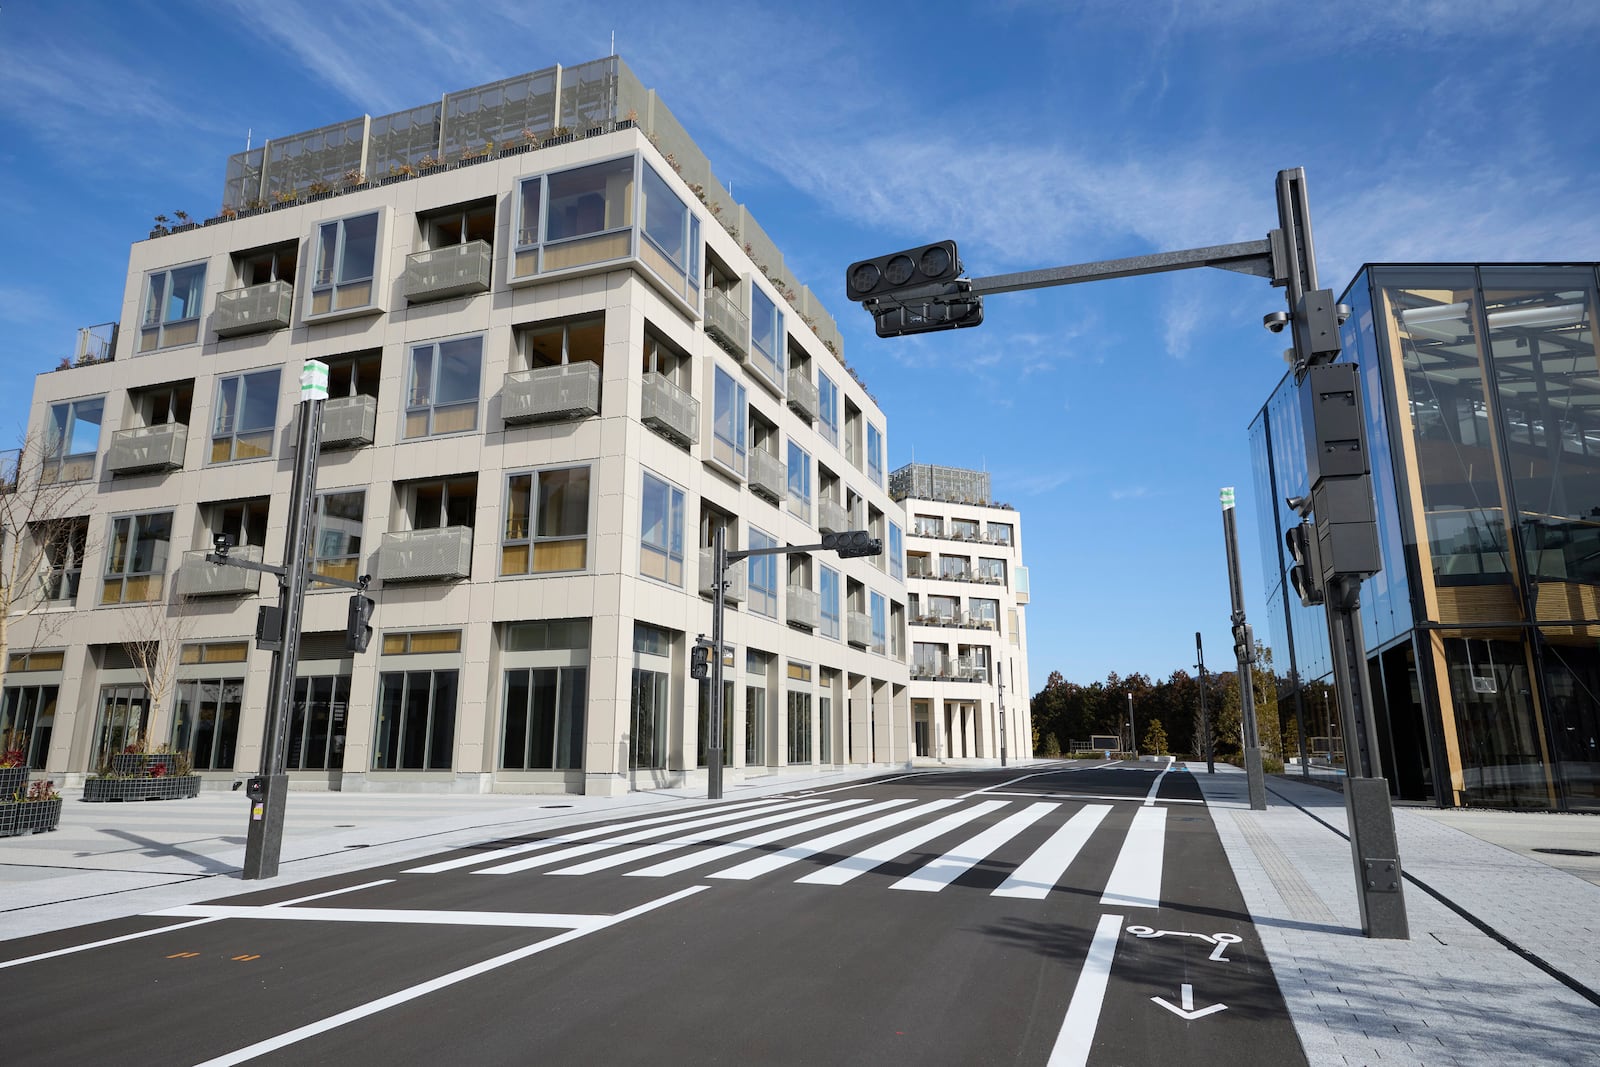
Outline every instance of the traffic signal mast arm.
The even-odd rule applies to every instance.
[[[1213,267],[1271,279],[1281,278],[1284,258],[1281,241],[1274,237],[1263,240],[1169,252],[970,279],[970,294],[978,296],[1201,267]]]
[[[287,577],[287,568],[231,556],[226,552],[207,552],[204,559],[209,563],[237,567],[275,575],[281,580]],[[361,575],[354,581],[318,574],[312,574],[307,577],[307,582],[318,584],[347,588],[364,592],[370,583],[372,575]]]

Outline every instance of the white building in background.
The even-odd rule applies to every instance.
[[[898,551],[902,521],[885,485],[886,416],[843,366],[835,324],[656,97],[613,57],[482,85],[392,116],[362,117],[279,139],[229,159],[223,212],[133,245],[116,322],[81,332],[78,355],[37,379],[29,425],[50,443],[44,478],[81,486],[71,535],[49,543],[20,530],[24,549],[49,557],[38,611],[11,619],[1,727],[25,732],[37,767],[72,785],[135,737],[185,750],[212,789],[258,767],[271,656],[253,643],[259,606],[277,601],[272,579],[202,559],[217,533],[231,536],[237,557],[283,562],[302,363],[314,358],[329,365],[310,552],[315,570],[343,578],[372,574],[377,636],[363,655],[344,651],[348,590],[309,592],[287,757],[297,788],[608,793],[704,780],[706,684],[688,680],[688,648],[711,627],[710,543],[721,527],[731,548],[816,543],[822,532],[865,526]],[[727,625],[728,780],[815,765],[905,766],[912,757],[903,561],[765,556],[733,569]],[[178,653],[168,696],[129,658],[128,639],[153,633]]]
[[[937,759],[998,759],[1003,741],[1008,757],[1031,757],[1030,687],[1027,670],[1026,609],[1029,600],[1027,568],[1023,565],[1020,515],[1008,505],[993,503],[987,472],[912,463],[891,473],[889,494],[905,508],[907,520],[905,558],[911,652],[911,704],[916,756]]]

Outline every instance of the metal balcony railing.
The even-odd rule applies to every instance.
[[[872,643],[872,623],[871,618],[867,613],[856,611],[848,611],[847,616],[847,636],[849,644],[868,648]]]
[[[508,424],[559,421],[592,417],[598,414],[600,397],[600,366],[589,361],[511,372],[506,375],[502,395],[502,419]]]
[[[818,388],[804,371],[792,368],[787,374],[788,390],[787,400],[789,407],[795,410],[809,421],[815,421],[818,415]]]
[[[749,319],[728,294],[715,290],[709,290],[706,295],[704,328],[707,334],[721,347],[742,362],[748,358],[750,333]]]
[[[429,581],[468,578],[470,574],[473,528],[462,526],[449,526],[440,528],[388,533],[383,535],[378,554],[377,574],[384,582]]]
[[[420,303],[486,291],[490,288],[492,253],[490,245],[481,239],[457,245],[415,253],[408,256],[404,278],[404,292],[408,303]]]
[[[749,454],[749,484],[752,491],[767,498],[776,503],[782,501],[787,491],[785,465],[773,455],[759,448],[752,448]]]
[[[726,576],[727,586],[724,593],[724,600],[729,603],[741,603],[747,600],[748,582],[748,566],[743,563],[727,568]],[[703,548],[700,553],[699,572],[699,591],[701,595],[710,598],[714,596],[713,584],[714,580],[714,551],[710,548]]]
[[[819,597],[816,591],[802,586],[791,585],[787,586],[786,608],[786,619],[788,623],[813,629],[819,625],[820,619]]]
[[[375,396],[359,395],[331,398],[323,403],[321,417],[322,424],[321,449],[326,450],[360,447],[372,444],[374,440],[377,402]]]
[[[120,475],[180,469],[183,465],[188,426],[179,422],[116,431],[112,436],[107,458],[107,469],[114,475]]]
[[[292,320],[293,284],[283,280],[275,280],[261,284],[219,293],[214,320],[215,332],[220,337],[230,337],[289,328]]]
[[[185,597],[256,595],[260,591],[261,572],[239,567],[208,562],[205,558],[208,552],[201,550],[184,553],[177,572],[177,591]],[[259,546],[233,547],[229,556],[260,563],[263,559],[263,549]]]
[[[699,401],[657,372],[646,372],[642,379],[641,419],[646,426],[687,447],[697,443],[699,427]]]
[[[818,528],[823,532],[832,533],[843,532],[849,529],[849,517],[844,506],[829,498],[821,497],[817,504]]]

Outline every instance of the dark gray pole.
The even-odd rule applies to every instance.
[[[321,394],[303,390],[309,398],[302,400],[294,479],[291,495],[284,572],[279,588],[283,630],[281,648],[273,653],[270,687],[264,725],[260,776],[264,781],[263,796],[251,799],[251,815],[248,823],[243,878],[249,880],[275,877],[278,871],[288,784],[286,769],[286,739],[295,685],[303,603],[307,578],[306,557],[310,539],[321,425],[320,414],[326,383],[324,367]]]
[[[724,528],[719,527],[714,533],[713,550],[713,580],[712,661],[710,672],[710,695],[708,711],[708,739],[707,744],[708,778],[707,799],[720,799],[723,794],[722,754],[723,688],[724,655],[723,644],[726,577],[727,560]]]
[[[1201,730],[1202,736],[1201,753],[1205,758],[1208,774],[1215,774],[1214,753],[1211,728],[1207,704],[1207,682],[1203,654],[1202,635],[1198,630],[1195,635],[1197,652],[1197,665],[1199,674]]]
[[[1232,609],[1231,617],[1235,645],[1243,727],[1243,750],[1251,810],[1265,810],[1267,806],[1261,753],[1257,728],[1253,683],[1254,643],[1252,630],[1246,622],[1239,566],[1233,489],[1229,487],[1221,490],[1221,497]]]
[[[1130,729],[1130,749],[1136,761],[1139,757],[1134,716],[1133,705],[1133,697],[1131,692],[1126,694],[1128,706],[1128,718]]]
[[[999,683],[998,692],[1000,763],[1002,767],[1007,765],[1006,724],[1006,717],[1004,701],[1004,678],[997,663],[996,668]]]

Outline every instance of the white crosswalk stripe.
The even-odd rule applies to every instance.
[[[1135,814],[1101,900],[1102,905],[1117,907],[1159,907],[1167,809],[1154,807],[1141,807]]]
[[[1010,816],[891,885],[890,889],[930,892],[938,892],[984,859],[995,850],[1059,805],[1047,802],[1038,802]]]
[[[992,800],[980,803],[971,808],[948,815],[932,823],[910,830],[903,834],[844,859],[828,867],[798,879],[800,883],[812,884],[841,885],[975,819],[1009,805],[1007,801]]]
[[[910,809],[893,812],[864,824],[849,827],[738,865],[710,876],[714,878],[736,880],[749,880],[842,844],[877,832],[957,803],[954,799],[933,801]]]
[[[1053,834],[1041,847],[1031,854],[992,895],[1002,897],[1015,897],[1029,899],[1044,899],[1058,881],[1111,809],[1111,805],[1086,805]]]

